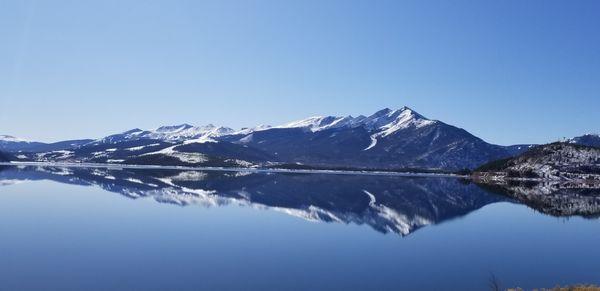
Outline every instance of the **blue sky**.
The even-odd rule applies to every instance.
[[[84,137],[93,138],[136,127],[151,128],[164,124],[190,123],[200,125],[210,123],[238,128],[260,124],[277,124],[314,115],[366,115],[384,107],[397,108],[406,105],[426,116],[464,128],[490,142],[502,144],[548,142],[562,137],[600,131],[600,1],[248,1],[20,1],[0,0],[0,133],[47,141]]]

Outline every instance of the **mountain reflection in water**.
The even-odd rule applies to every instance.
[[[6,166],[0,168],[0,186],[22,181],[45,180],[84,186],[97,186],[107,191],[118,193],[132,199],[150,197],[158,202],[184,206],[197,205],[208,207],[230,205],[238,205],[278,211],[312,221],[365,224],[380,232],[407,235],[424,226],[435,224],[465,215],[491,203],[514,200],[504,192],[485,188],[455,178],[349,175],[207,171],[189,171],[158,169],[119,169],[109,168]]]

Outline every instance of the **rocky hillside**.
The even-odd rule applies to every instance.
[[[516,157],[500,160],[483,165],[476,170],[474,176],[479,179],[497,180],[506,178],[519,179],[569,180],[578,180],[595,181],[600,182],[600,148],[586,146],[569,143],[554,143],[535,147],[528,151]]]

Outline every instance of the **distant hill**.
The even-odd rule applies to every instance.
[[[71,149],[93,141],[88,139],[76,140],[70,140],[51,143],[38,142],[34,141],[29,141],[7,135],[0,135],[0,151],[9,152],[45,152],[63,150]]]
[[[589,146],[594,147],[600,147],[600,135],[596,134],[588,134],[581,136],[572,138],[567,141],[570,143]]]
[[[537,146],[526,152],[513,158],[509,158],[495,161],[484,165],[475,170],[475,176],[481,178],[497,179],[506,178],[515,178],[557,180],[588,180],[600,182],[600,148],[593,147],[569,143],[553,143],[551,144]]]

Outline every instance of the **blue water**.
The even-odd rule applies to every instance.
[[[508,198],[455,179],[352,176],[346,175],[203,173],[82,169],[3,168],[0,172],[0,290],[390,290],[488,290],[489,279],[494,275],[502,286],[530,288],[580,283],[600,283],[600,220],[576,217],[558,218],[543,214]]]

